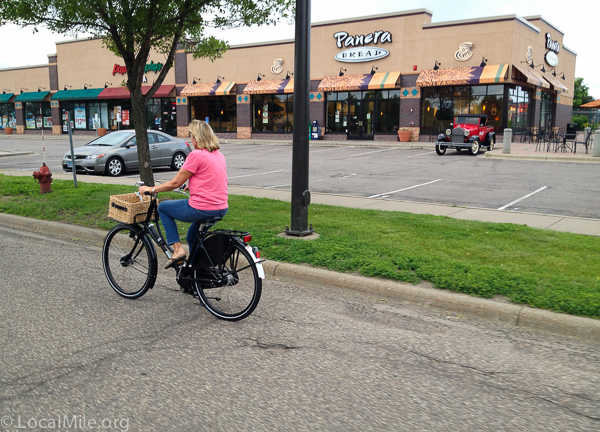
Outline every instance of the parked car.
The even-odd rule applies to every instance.
[[[105,173],[111,176],[119,176],[127,170],[134,170],[139,169],[137,149],[137,141],[133,129],[113,132],[93,140],[84,146],[74,149],[75,167],[77,172],[94,173]],[[148,137],[152,167],[163,166],[169,166],[174,170],[178,170],[182,167],[186,157],[192,150],[191,146],[185,141],[158,131],[148,131]],[[64,155],[62,162],[63,169],[68,172],[72,171],[73,164],[70,151]]]
[[[487,126],[488,116],[483,114],[470,114],[466,115],[457,115],[453,117],[452,129],[447,129],[445,133],[439,134],[435,148],[438,155],[444,155],[447,148],[455,148],[458,152],[465,148],[469,149],[470,155],[477,155],[481,147],[487,147],[488,151],[493,150],[496,140],[494,127]]]

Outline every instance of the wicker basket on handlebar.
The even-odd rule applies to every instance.
[[[114,195],[110,196],[109,210],[108,217],[113,220],[125,223],[132,223],[141,222],[146,219],[147,212],[151,202],[151,197],[147,195],[143,196],[143,202],[140,202],[140,198],[134,193],[127,193],[129,194]]]

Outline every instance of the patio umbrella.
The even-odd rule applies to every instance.
[[[580,108],[600,108],[600,99],[590,102],[589,102],[580,106]]]

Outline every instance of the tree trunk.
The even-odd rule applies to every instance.
[[[139,165],[140,179],[142,181],[148,186],[154,186],[154,181],[148,140],[145,99],[143,95],[140,87],[131,94],[132,113],[131,114],[137,138],[137,149]]]

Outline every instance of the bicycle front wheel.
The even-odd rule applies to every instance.
[[[110,285],[118,294],[126,298],[133,299],[141,297],[155,284],[157,272],[157,261],[156,252],[152,244],[146,235],[142,234],[142,230],[136,225],[120,224],[110,230],[105,239],[102,252],[103,269]]]
[[[236,321],[247,317],[254,311],[260,299],[262,290],[262,281],[258,275],[256,265],[250,254],[241,243],[234,241],[223,256],[221,268],[213,268],[194,271],[195,285],[198,294],[208,311],[220,319],[231,321]],[[207,282],[197,282],[202,280]]]

